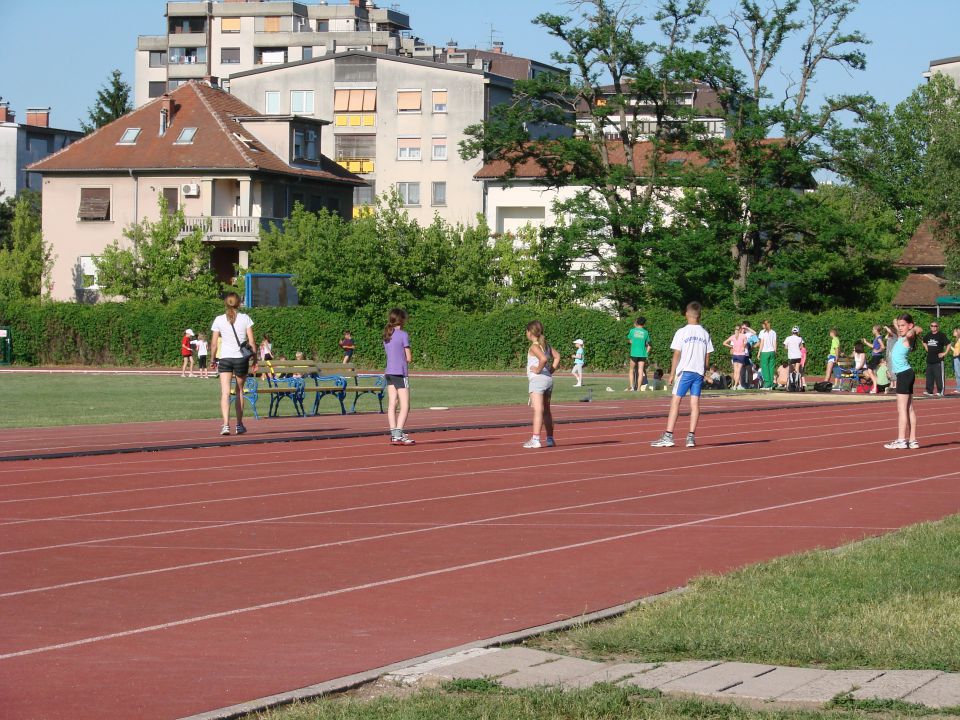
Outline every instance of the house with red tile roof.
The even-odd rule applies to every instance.
[[[936,311],[938,307],[938,299],[947,295],[945,277],[946,259],[944,244],[936,237],[933,225],[925,221],[916,230],[897,265],[911,270],[894,299],[893,304],[898,307]],[[951,306],[948,310],[956,310]]]
[[[292,115],[264,115],[227,93],[204,82],[191,80],[28,168],[42,176],[43,232],[56,256],[52,279],[54,299],[88,299],[97,292],[94,260],[114,239],[124,243],[123,230],[139,220],[159,218],[159,197],[166,198],[168,212],[184,211],[186,232],[202,227],[206,241],[213,245],[213,268],[222,280],[231,280],[237,266],[246,267],[249,248],[258,241],[261,227],[282,223],[297,202],[315,212],[325,208],[348,218],[352,216],[353,190],[366,182],[323,155],[320,144],[322,120]]]

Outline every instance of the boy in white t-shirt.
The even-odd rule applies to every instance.
[[[686,309],[687,325],[676,332],[670,347],[674,351],[671,372],[665,379],[668,383],[673,380],[673,395],[666,430],[659,440],[652,442],[651,447],[671,447],[675,445],[673,434],[678,417],[682,398],[689,392],[691,399],[690,425],[685,446],[689,448],[695,447],[695,433],[700,413],[699,404],[705,373],[709,365],[709,359],[714,350],[710,335],[700,324],[702,306],[697,302],[690,302]]]

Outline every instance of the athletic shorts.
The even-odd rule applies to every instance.
[[[913,394],[916,377],[914,369],[910,369],[896,374],[896,393],[899,395],[911,395]]]
[[[699,373],[686,371],[682,373],[674,385],[673,394],[679,397],[683,397],[688,393],[694,397],[700,397],[703,385],[704,376]]]
[[[198,365],[199,369],[207,369],[207,361],[208,355],[199,355],[198,358]]]
[[[353,354],[354,354],[354,350],[344,350],[344,354],[347,359],[351,359]]]
[[[734,363],[742,364],[746,364],[750,363],[750,357],[747,355],[733,355],[731,358]]]
[[[631,361],[632,361],[636,363],[643,362],[647,362],[648,358],[647,356],[630,356]]]
[[[408,376],[388,374],[385,377],[386,386],[391,386],[398,389],[409,389],[409,380]]]
[[[532,394],[550,394],[552,391],[554,380],[552,376],[540,374],[529,378],[528,388],[528,392]]]
[[[867,364],[867,368],[872,371],[876,371],[884,357],[883,355],[872,355]]]
[[[221,358],[218,362],[218,369],[220,373],[231,373],[240,376],[247,376],[249,373],[249,359],[239,358]]]

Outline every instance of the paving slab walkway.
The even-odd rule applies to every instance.
[[[839,695],[849,694],[857,700],[898,700],[937,709],[960,708],[960,674],[929,670],[829,670],[719,661],[688,661],[657,663],[603,663],[514,646],[488,650],[480,654],[473,650],[457,653],[385,676],[388,681],[414,684],[424,679],[489,679],[513,689],[552,687],[568,690],[581,689],[600,682],[628,685],[672,694],[693,695],[721,700],[745,699],[755,701],[823,705]]]

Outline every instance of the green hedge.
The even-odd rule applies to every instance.
[[[185,301],[163,306],[137,302],[90,305],[0,300],[0,324],[13,327],[15,363],[37,365],[178,366],[180,339],[187,326],[198,332],[209,329],[212,319],[223,310],[219,302]],[[628,357],[627,333],[633,318],[618,320],[602,312],[575,307],[553,312],[528,306],[511,307],[476,316],[433,303],[410,306],[409,329],[417,368],[445,370],[516,370],[523,367],[527,346],[523,330],[528,321],[537,317],[544,322],[549,340],[566,356],[573,353],[572,340],[584,338],[588,370],[621,370]],[[373,369],[383,364],[381,339],[383,318],[349,317],[313,307],[293,308],[260,308],[251,310],[257,339],[268,333],[273,340],[276,355],[292,356],[298,350],[330,362],[340,358],[337,342],[346,328],[353,330],[357,346],[355,363]],[[768,314],[782,341],[793,325],[799,325],[809,351],[808,369],[813,376],[822,372],[829,345],[828,330],[838,328],[844,353],[850,354],[854,340],[869,336],[873,323],[889,323],[894,312],[885,315],[838,310],[815,316],[780,310]],[[651,308],[644,311],[652,338],[655,362],[669,366],[669,343],[675,330],[684,323],[681,314],[668,310]],[[731,310],[707,310],[703,322],[714,338],[718,366],[729,368],[729,352],[720,346],[740,317]],[[925,367],[924,353],[918,350],[911,358],[919,371]],[[915,318],[926,325],[932,317],[918,313]],[[763,317],[748,317],[756,329]]]

